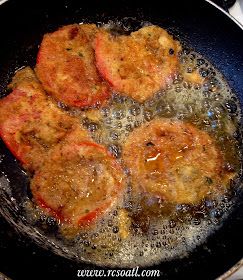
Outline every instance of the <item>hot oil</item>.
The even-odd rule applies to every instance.
[[[204,200],[198,205],[175,205],[148,194],[142,194],[136,197],[131,195],[131,186],[128,182],[127,190],[119,203],[119,207],[115,207],[94,226],[81,230],[77,236],[54,220],[42,215],[44,213],[29,214],[28,219],[31,223],[37,225],[57,245],[72,253],[77,259],[88,261],[102,265],[134,267],[136,265],[147,266],[163,261],[186,256],[198,245],[204,242],[209,234],[221,226],[237,199],[234,195],[234,183],[232,182],[223,195],[214,195]],[[193,83],[187,80],[180,74],[173,77],[173,83],[163,90],[155,94],[153,98],[142,104],[114,92],[110,101],[95,112],[72,112],[80,117],[82,123],[91,133],[94,140],[106,146],[122,165],[121,155],[123,143],[132,131],[142,124],[150,121],[155,118],[167,118],[176,119],[191,123],[210,134],[215,140],[224,157],[225,168],[239,174],[241,169],[240,163],[239,130],[240,109],[238,101],[222,76],[207,60],[197,53],[184,48],[180,56],[184,71],[189,73],[196,72],[204,79],[202,83]],[[129,176],[129,169],[123,171]],[[119,33],[119,27],[114,31]]]
[[[163,91],[157,93],[154,98],[145,102],[144,104],[140,104],[133,100],[114,93],[111,102],[106,106],[100,109],[101,120],[95,123],[87,118],[83,122],[90,130],[95,140],[106,145],[111,152],[120,160],[123,143],[130,132],[143,123],[148,122],[156,117],[177,119],[188,122],[207,132],[215,139],[218,146],[223,152],[224,156],[225,167],[236,172],[240,172],[240,157],[238,143],[236,139],[240,114],[238,102],[220,73],[208,62],[195,52],[185,50],[181,55],[182,62],[196,69],[205,79],[204,84],[195,84],[185,81],[181,75],[175,76],[173,84]],[[103,263],[111,265],[120,264],[124,266],[145,265],[150,265],[159,261],[187,255],[193,248],[204,241],[208,235],[222,224],[234,201],[230,189],[223,196],[215,197],[202,201],[200,205],[169,205],[156,198],[145,196],[129,200],[129,193],[124,206],[131,220],[131,225],[129,229],[129,236],[125,239],[119,239],[119,231],[115,235],[109,227],[105,227],[107,231],[108,240],[115,239],[118,234],[117,243],[113,248],[103,245],[106,249],[103,254],[101,249],[99,253]],[[113,224],[117,227],[116,216],[112,217]]]

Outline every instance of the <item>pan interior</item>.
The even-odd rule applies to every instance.
[[[44,247],[50,248],[57,254],[80,261],[84,261],[102,265],[128,267],[153,265],[160,262],[187,256],[197,246],[204,243],[207,237],[222,226],[238,199],[236,194],[241,171],[241,156],[240,149],[241,137],[239,124],[241,116],[239,101],[220,72],[205,58],[185,45],[180,57],[181,62],[185,64],[189,73],[195,67],[203,77],[207,77],[207,81],[202,85],[186,83],[181,76],[176,76],[172,85],[155,95],[152,99],[140,104],[115,92],[108,106],[98,110],[102,118],[95,122],[87,113],[76,110],[67,112],[79,117],[81,122],[91,133],[93,138],[99,143],[106,145],[111,152],[121,161],[122,145],[131,132],[142,124],[149,122],[155,118],[171,118],[189,122],[213,136],[222,150],[230,167],[235,169],[239,174],[234,181],[230,189],[223,195],[202,201],[199,205],[165,205],[160,201],[146,198],[140,205],[130,197],[129,187],[121,205],[132,219],[131,231],[128,238],[122,240],[120,234],[119,217],[120,207],[112,209],[102,220],[98,227],[93,230],[82,230],[79,235],[74,238],[63,238],[57,221],[34,209],[28,188],[29,178],[2,144],[1,149],[1,168],[3,176],[1,178],[1,200],[3,206],[0,210],[2,215],[13,224],[20,232],[28,235]],[[150,23],[128,18],[122,21],[109,21],[106,25],[117,33],[128,33]],[[140,214],[142,208],[145,214]]]

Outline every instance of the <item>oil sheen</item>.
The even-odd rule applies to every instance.
[[[131,197],[131,187],[128,181],[126,191],[118,206],[112,209],[94,226],[82,230],[75,236],[52,218],[48,218],[38,210],[33,211],[30,200],[25,202],[27,220],[37,228],[40,233],[47,236],[51,242],[65,250],[67,256],[80,260],[102,265],[128,267],[152,265],[159,262],[175,258],[187,256],[195,247],[203,243],[210,234],[221,226],[235,202],[234,191],[238,176],[236,176],[235,180],[224,194],[203,201],[197,205],[174,205],[162,201],[158,198],[147,195],[137,198]],[[95,110],[82,112],[75,110],[68,113],[80,116],[80,121],[90,132],[95,141],[105,145],[112,154],[122,163],[121,155],[123,143],[132,131],[144,123],[149,122],[155,118],[168,118],[188,122],[205,131],[215,140],[223,153],[224,160],[229,168],[234,169],[236,173],[240,174],[241,168],[240,139],[239,128],[240,112],[238,100],[223,77],[209,61],[196,52],[184,46],[180,56],[180,60],[186,72],[197,71],[205,81],[201,84],[192,83],[179,74],[173,77],[173,83],[163,90],[156,93],[154,97],[142,104],[114,92],[110,101],[104,106]],[[122,26],[116,23],[110,23],[106,28],[112,28],[119,33]],[[126,32],[130,29],[126,28]]]

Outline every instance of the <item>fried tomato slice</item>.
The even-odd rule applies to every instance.
[[[184,123],[181,121],[166,119],[156,119],[143,125],[131,133],[124,145],[123,155],[124,163],[130,170],[133,187],[136,192],[142,192],[144,191],[159,197],[168,202],[179,204],[187,203],[192,204],[200,202],[203,198],[224,188],[223,185],[227,176],[223,170],[223,161],[221,153],[217,148],[212,138],[205,132],[188,123]]]
[[[0,135],[3,140],[15,157],[23,163],[25,168],[30,170],[34,170],[40,166],[44,160],[45,156],[51,148],[64,138],[69,132],[79,126],[79,121],[75,118],[70,116],[57,107],[45,94],[39,82],[37,81],[33,71],[28,67],[19,71],[18,71],[13,80],[11,86],[13,90],[10,94],[0,100]],[[86,131],[83,131],[84,138],[88,140],[88,135]]]
[[[112,36],[108,31],[98,32],[95,42],[95,51],[97,68],[102,76],[110,83],[114,90],[129,96],[140,102],[142,102],[151,97],[162,88],[165,88],[167,84],[171,83],[173,74],[177,72],[179,66],[178,53],[181,49],[179,42],[177,41],[163,29],[157,26],[146,26],[132,33],[128,36],[123,35],[119,36]]]
[[[95,65],[94,51],[92,45],[92,43],[98,29],[94,24],[86,24],[76,25],[67,25],[52,33],[44,35],[44,37],[39,50],[36,67],[36,72],[38,77],[42,83],[45,90],[56,99],[69,106],[80,107],[80,108],[93,106],[101,103],[110,97],[110,92],[109,88],[99,75]]]
[[[115,159],[107,152],[106,148],[96,143],[87,141],[83,142],[79,142],[76,131],[73,136],[70,132],[70,138],[56,146],[50,154],[48,159],[45,163],[35,174],[31,183],[31,189],[35,202],[48,214],[60,220],[63,225],[67,225],[72,228],[76,228],[80,226],[86,226],[95,221],[114,205],[122,191],[124,185],[122,169]]]

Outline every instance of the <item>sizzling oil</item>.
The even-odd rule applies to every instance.
[[[131,195],[131,187],[128,183],[127,191],[117,207],[113,209],[94,227],[83,230],[74,238],[70,232],[64,228],[58,226],[58,222],[38,212],[27,211],[27,219],[41,231],[46,234],[55,246],[60,246],[71,257],[103,265],[129,267],[134,267],[135,265],[148,266],[162,261],[185,256],[198,245],[205,241],[208,235],[222,225],[234,202],[233,187],[228,189],[223,196],[215,196],[202,202],[198,205],[175,205],[164,202],[157,198],[146,195],[135,199]],[[205,79],[203,84],[194,84],[185,80],[181,75],[174,76],[173,84],[158,93],[151,99],[142,104],[114,92],[110,102],[93,113],[76,111],[70,113],[79,116],[82,123],[91,133],[93,138],[99,143],[103,144],[122,162],[121,156],[122,144],[131,131],[145,122],[149,122],[156,117],[177,119],[189,122],[208,133],[215,139],[224,156],[225,168],[240,173],[240,164],[239,129],[238,125],[240,116],[239,103],[222,76],[207,60],[197,53],[184,48],[180,56],[181,62],[188,73],[196,71]],[[160,154],[148,156],[147,162],[155,169]],[[26,201],[26,206],[28,209],[30,202]]]

